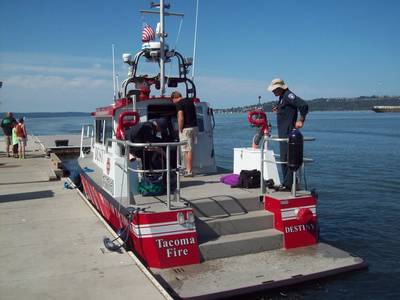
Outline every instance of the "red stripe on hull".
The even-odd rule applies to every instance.
[[[134,215],[129,233],[130,238],[133,243],[133,247],[136,253],[152,268],[168,268],[200,263],[200,256],[196,230],[184,229],[181,233],[171,234],[175,231],[168,230],[168,226],[177,226],[177,214],[182,212],[187,220],[188,212],[193,212],[192,209],[185,208],[181,210],[154,213],[142,212]],[[95,185],[86,177],[87,175],[81,174],[81,177],[85,193],[88,195],[91,201],[107,222],[116,230],[121,228],[127,226],[128,221],[124,215],[106,197],[112,197],[101,190],[97,190]],[[133,230],[134,226],[139,227],[143,224],[145,229],[154,226],[163,229],[161,233],[154,234],[150,234],[145,237],[140,237],[136,236]]]

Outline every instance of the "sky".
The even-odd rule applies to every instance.
[[[195,79],[198,97],[215,108],[222,108],[256,104],[260,95],[262,102],[274,101],[274,96],[265,89],[273,78],[283,78],[295,94],[305,99],[378,95],[400,95],[400,0],[282,0],[278,1],[262,0],[235,1],[229,0],[199,0],[199,15],[195,67]],[[121,58],[123,53],[136,53],[141,48],[141,32],[143,21],[154,27],[157,22],[156,16],[141,16],[139,10],[150,9],[148,0],[84,0],[2,0],[0,6],[0,81],[4,81],[0,93],[0,111],[28,112],[65,111],[94,111],[96,107],[109,105],[113,100],[112,57],[111,44],[115,45],[116,70],[121,81],[127,74],[127,69]],[[165,0],[171,4],[170,11],[185,13],[184,18],[168,17],[166,27],[169,45],[188,57],[193,56],[196,0]],[[167,66],[167,73],[174,70]]]

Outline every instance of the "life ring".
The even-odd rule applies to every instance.
[[[118,123],[115,134],[116,138],[120,140],[124,140],[125,136],[124,132],[131,127],[136,125],[139,121],[140,120],[140,116],[137,112],[133,111],[127,111],[121,113],[118,118]],[[129,116],[130,117],[134,116],[134,120],[124,120],[124,118]]]

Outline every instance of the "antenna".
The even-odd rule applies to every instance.
[[[193,56],[192,73],[192,79],[194,82],[195,72],[195,64],[196,54],[197,40],[197,36],[198,18],[198,14],[199,0],[197,0],[196,3],[196,13],[195,26],[194,39]]]
[[[165,50],[164,46],[165,42],[164,40],[165,36],[164,29],[164,11],[165,7],[164,4],[164,0],[160,0],[160,5],[159,3],[160,9],[160,84],[161,96],[164,96],[165,92]]]
[[[119,74],[117,73],[115,76],[116,82],[116,86],[118,90],[117,97],[119,98],[121,97],[120,92],[119,78]]]
[[[113,94],[114,100],[115,102],[117,98],[116,93],[116,82],[115,65],[115,57],[114,44],[112,44],[112,59],[113,75]]]

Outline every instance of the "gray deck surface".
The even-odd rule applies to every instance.
[[[248,189],[232,188],[225,184],[220,183],[219,178],[224,174],[220,173],[219,174],[203,175],[198,175],[194,177],[188,178],[181,176],[181,200],[189,202],[194,206],[201,206],[201,202],[213,200],[217,206],[219,202],[230,199],[236,203],[235,207],[236,213],[241,213],[245,212],[244,208],[239,203],[238,199],[258,199],[260,193],[260,189]],[[144,197],[140,195],[135,195],[136,206],[146,206],[151,205],[151,211],[167,211],[166,203],[167,195],[157,196],[148,196]],[[84,158],[80,158],[79,163],[82,168],[87,167],[95,171],[86,174],[101,186],[102,180],[102,170],[93,163],[91,154]],[[184,202],[177,202],[173,200],[173,193],[171,199],[172,208],[182,208]],[[259,208],[263,206],[260,201]],[[226,210],[225,212],[221,212],[221,214],[227,214]],[[203,217],[207,217],[206,213]],[[234,211],[229,213],[235,213]]]
[[[25,160],[5,157],[3,140],[0,139],[0,253],[1,260],[0,277],[0,299],[126,299],[129,294],[135,299],[165,299],[142,272],[128,253],[113,253],[105,250],[101,238],[112,235],[102,222],[92,211],[79,196],[75,190],[64,189],[63,181],[49,181],[50,161],[44,157],[44,153],[34,149],[38,146],[29,138],[27,156]]]
[[[199,265],[193,265],[170,269],[158,270],[152,270],[159,274],[172,289],[182,298],[204,298],[209,299],[223,295],[231,295],[263,289],[274,288],[338,273],[364,267],[363,260],[352,256],[348,253],[323,243],[320,243],[314,246],[287,250],[282,249],[207,261]]]

